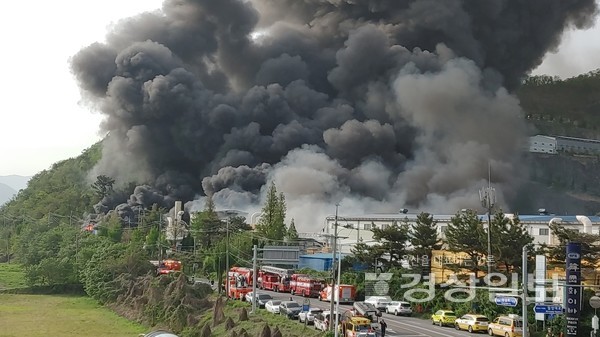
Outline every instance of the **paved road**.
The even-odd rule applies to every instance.
[[[431,321],[413,317],[399,317],[389,314],[383,313],[383,317],[389,326],[386,332],[386,337],[448,337],[464,337],[473,335],[465,331],[458,331],[451,327],[441,327],[432,325]],[[299,296],[295,296],[284,293],[279,293],[263,290],[258,291],[268,293],[276,299],[289,301],[290,297],[301,305],[306,298]],[[311,297],[309,306],[321,308],[325,310],[330,310],[330,302],[322,302],[317,299]],[[340,305],[340,311],[352,309],[352,305]]]

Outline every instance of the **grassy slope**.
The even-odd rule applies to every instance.
[[[22,295],[0,294],[0,337],[43,337],[50,336],[73,337],[89,336],[102,337],[131,337],[148,331],[147,329],[118,316],[108,309],[100,306],[93,300],[89,298],[78,296],[36,295]]]
[[[5,289],[22,288],[26,286],[25,278],[21,266],[13,263],[9,264],[5,263],[0,263],[0,290]]]
[[[263,309],[259,309],[256,315],[249,314],[249,321],[239,321],[239,314],[242,308],[246,308],[249,313],[251,306],[248,302],[233,301],[229,301],[224,308],[225,317],[231,317],[235,324],[234,331],[239,332],[241,328],[244,328],[250,336],[257,336],[264,327],[265,323],[269,325],[272,331],[277,326],[285,337],[317,337],[324,336],[325,333],[314,329],[312,325],[306,326],[299,324],[297,320],[290,320],[282,316],[272,314]],[[224,323],[220,323],[217,327],[212,328],[212,336],[224,337],[230,334],[224,329]],[[199,325],[200,326],[207,322],[212,322],[212,311],[208,311],[203,317]]]

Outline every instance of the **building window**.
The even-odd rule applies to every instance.
[[[539,231],[539,235],[548,235],[549,233],[549,229],[547,228],[540,228]]]
[[[371,230],[373,225],[372,223],[366,223],[364,229],[367,230]]]
[[[440,228],[440,232],[443,233],[445,233],[447,230],[447,226],[441,226]]]
[[[386,229],[391,225],[387,224],[382,224],[381,227],[381,229]]]

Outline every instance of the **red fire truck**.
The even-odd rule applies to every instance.
[[[232,267],[229,272],[229,280],[234,282],[239,286],[243,286],[252,287],[253,279],[253,273],[252,269],[243,267]]]
[[[165,259],[167,260],[159,261],[149,261],[158,268],[156,269],[157,275],[170,274],[176,272],[180,272],[182,267],[181,261],[170,259]]]
[[[290,290],[291,294],[297,294],[306,297],[313,297],[318,298],[320,293],[324,287],[325,283],[326,282],[322,279],[303,274],[293,274],[291,277],[290,286]]]
[[[234,299],[244,300],[246,294],[252,291],[253,274],[251,269],[242,267],[232,267],[228,273],[229,290],[227,294],[228,297]]]
[[[281,268],[270,266],[262,266],[258,273],[257,283],[257,287],[261,289],[271,290],[277,292],[290,292],[290,281],[293,270]]]

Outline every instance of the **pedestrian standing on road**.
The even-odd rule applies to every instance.
[[[293,297],[291,295],[290,297],[290,301],[293,301]]]
[[[387,326],[387,324],[383,318],[380,322],[381,333],[381,337],[385,337],[386,330]]]

